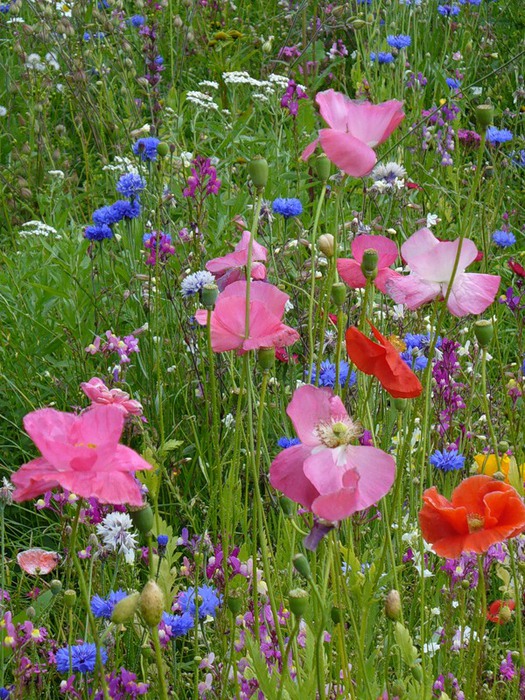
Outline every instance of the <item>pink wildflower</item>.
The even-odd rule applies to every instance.
[[[59,560],[57,552],[34,548],[18,553],[17,557],[17,561],[22,570],[26,573],[32,575],[46,575],[55,569]]]
[[[141,489],[133,477],[135,470],[150,469],[151,465],[130,448],[119,444],[124,422],[124,413],[114,405],[97,406],[79,416],[46,408],[29,413],[24,419],[24,428],[39,449],[43,456],[24,464],[12,477],[13,484],[17,487],[13,494],[13,499],[18,502],[31,499],[59,486],[85,498],[96,497],[101,503],[142,505]]]
[[[339,521],[376,503],[387,493],[393,483],[395,475],[395,462],[391,456],[376,448],[355,445],[362,432],[361,426],[350,418],[340,398],[334,395],[330,389],[305,385],[296,390],[287,411],[302,444],[284,449],[273,461],[270,468],[270,483],[291,499],[299,503],[319,517],[329,521]]]
[[[351,248],[354,259],[337,259],[337,267],[339,274],[344,282],[353,289],[366,287],[366,279],[361,269],[364,252],[368,249],[372,249],[378,252],[377,275],[373,283],[381,292],[386,293],[385,283],[390,279],[402,276],[390,268],[398,256],[397,244],[384,236],[362,234],[353,239]]]
[[[241,240],[235,248],[234,252],[221,257],[210,260],[206,265],[206,269],[214,275],[219,290],[223,291],[225,287],[234,282],[245,278],[245,270],[248,260],[248,251],[251,235],[250,231],[245,230],[242,235]],[[260,261],[266,261],[267,257],[267,249],[254,240],[252,248],[252,263],[251,273],[252,279],[263,280],[266,278],[266,268]]]
[[[107,405],[111,404],[115,406],[125,415],[129,414],[138,416],[142,415],[142,405],[137,401],[130,398],[129,394],[121,390],[115,388],[110,390],[100,378],[94,377],[88,382],[82,382],[81,387],[84,392],[92,402],[92,406],[98,404]]]
[[[452,276],[459,246],[459,239],[452,241],[439,241],[427,228],[422,228],[411,236],[401,247],[401,254],[410,269],[410,274],[387,280],[386,287],[388,294],[398,303],[405,303],[412,311],[430,300],[446,296],[450,284],[451,290],[446,306],[452,314],[459,317],[469,314],[480,314],[494,301],[500,282],[500,277],[495,275],[466,273],[465,269],[476,259],[478,252],[474,243],[468,239],[463,240],[457,269],[451,284]]]
[[[319,142],[327,156],[336,166],[351,176],[362,177],[370,172],[376,163],[377,158],[373,148],[386,140],[404,118],[402,103],[396,100],[391,100],[375,106],[367,101],[354,101],[342,94],[331,89],[317,94],[316,101],[319,106],[321,115],[331,128],[320,130],[318,138],[303,151],[301,158],[306,161],[315,150]]]
[[[282,316],[289,297],[274,286],[261,281],[252,282],[250,289],[249,338],[245,338],[246,316],[246,292],[247,282],[239,280],[229,285],[219,296],[211,317],[211,338],[213,351],[218,353],[236,349],[240,355],[247,351],[267,347],[281,347],[291,345],[299,339],[298,331],[282,323]],[[206,310],[198,310],[194,316],[200,325],[206,325],[207,315]]]

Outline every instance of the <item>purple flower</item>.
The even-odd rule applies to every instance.
[[[370,52],[370,59],[372,62],[376,62],[381,65],[382,64],[388,64],[393,63],[395,59],[392,53],[388,52],[380,52],[376,54],[375,52]]]
[[[138,139],[132,148],[134,154],[139,155],[142,161],[155,161],[158,155],[157,148],[160,142],[160,140],[154,137],[146,137]]]
[[[211,164],[211,159],[202,156],[198,156],[191,162],[191,174],[187,181],[186,187],[183,191],[183,197],[195,198],[198,192],[202,200],[211,194],[217,195],[221,185],[221,181],[217,177],[216,169]]]
[[[408,35],[388,35],[386,40],[388,45],[399,50],[411,46],[411,37]]]
[[[111,591],[107,597],[103,598],[98,595],[93,596],[90,604],[93,615],[97,618],[101,618],[110,619],[116,604],[128,595],[122,590],[120,589],[116,591]]]
[[[511,131],[504,129],[498,129],[492,126],[487,129],[486,136],[488,142],[493,145],[497,144],[501,144],[513,140],[513,135]]]
[[[113,237],[113,232],[111,228],[105,224],[100,225],[87,226],[84,231],[84,237],[89,240],[96,241],[101,241],[105,239],[109,239]]]
[[[146,184],[144,180],[140,175],[133,173],[127,173],[121,176],[116,186],[116,190],[125,197],[130,198],[137,197],[141,191],[145,189]]]

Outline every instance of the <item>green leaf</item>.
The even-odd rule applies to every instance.
[[[417,659],[418,653],[416,648],[413,644],[411,636],[409,632],[400,622],[395,622],[394,634],[396,642],[400,650],[403,661],[409,666],[413,665]]]

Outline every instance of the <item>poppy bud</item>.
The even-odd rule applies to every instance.
[[[50,582],[50,587],[51,593],[55,596],[59,594],[62,589],[62,582],[59,580],[55,579]]]
[[[258,354],[258,363],[261,368],[265,371],[271,370],[274,365],[275,357],[275,348],[271,347],[272,348],[260,348]]]
[[[299,617],[303,616],[307,608],[309,600],[309,596],[308,592],[303,589],[296,588],[289,592],[289,605],[290,609],[295,616]]]
[[[143,589],[138,602],[142,616],[149,627],[154,627],[160,623],[164,609],[164,594],[156,582],[150,579]]]
[[[146,659],[152,659],[154,655],[154,652],[152,648],[148,645],[144,645],[141,649],[141,655]]]
[[[242,605],[242,594],[240,590],[234,590],[229,593],[227,600],[227,604],[228,608],[233,615],[236,616],[238,615],[241,609]]]
[[[26,615],[29,620],[31,620],[35,618],[36,614],[35,608],[33,606],[29,606],[26,610]]]
[[[204,285],[201,291],[201,300],[204,306],[208,309],[212,309],[214,306],[218,296],[219,292],[217,285],[213,283],[209,283]]]
[[[393,682],[391,687],[393,695],[399,698],[403,698],[406,692],[406,688],[405,684],[402,679],[398,679]]]
[[[407,407],[407,403],[405,399],[401,398],[394,398],[392,402],[393,407],[398,411],[400,412],[404,412],[405,411]]]
[[[423,674],[422,669],[420,664],[415,664],[411,669],[412,674],[415,679],[416,680],[420,683],[424,682],[423,681]]]
[[[368,249],[364,251],[361,265],[361,269],[364,275],[368,279],[375,279],[377,274],[378,254],[375,249]]]
[[[478,127],[485,129],[493,123],[494,111],[494,107],[490,104],[484,104],[476,106],[475,114],[476,120]]]
[[[500,624],[505,624],[509,622],[512,618],[512,610],[508,605],[504,604],[500,608],[498,616]]]
[[[116,624],[123,624],[134,617],[139,601],[141,595],[137,592],[134,592],[122,599],[115,605],[111,614],[111,621]]]
[[[341,307],[344,304],[346,296],[346,288],[344,284],[340,282],[332,284],[331,297],[333,302],[337,307]]]
[[[294,506],[293,501],[285,496],[282,496],[279,500],[280,505],[282,510],[285,515],[290,516],[294,513]]]
[[[501,440],[498,444],[498,451],[502,453],[506,453],[510,448],[509,442],[505,440]]]
[[[324,234],[319,237],[317,242],[320,251],[328,258],[332,258],[334,254],[334,236],[331,234]]]
[[[304,554],[298,553],[293,558],[293,564],[298,573],[308,580],[312,578],[311,570],[307,559]]]
[[[331,617],[332,621],[334,624],[338,624],[342,622],[343,618],[342,612],[340,608],[333,606],[331,610]]]
[[[157,146],[157,152],[161,157],[165,157],[168,155],[169,151],[169,145],[165,142],[160,142]]]
[[[258,155],[251,160],[248,165],[248,172],[254,186],[259,190],[263,190],[267,184],[268,178],[268,163],[262,156]]]
[[[392,620],[398,620],[401,612],[401,600],[400,595],[398,591],[393,589],[386,595],[384,607],[386,616]]]
[[[154,520],[153,512],[150,506],[146,505],[145,507],[136,510],[130,509],[130,515],[133,523],[137,530],[143,534],[146,535],[150,533],[153,526]]]
[[[355,19],[351,22],[351,26],[356,30],[362,29],[362,28],[366,26],[367,22],[365,20],[359,19]]]
[[[70,609],[74,607],[76,600],[76,593],[73,589],[69,589],[64,592],[64,603],[65,607]]]
[[[317,156],[315,160],[315,165],[318,177],[322,182],[326,182],[330,175],[330,171],[331,165],[330,161],[326,155],[323,153]]]
[[[474,325],[474,330],[475,336],[478,342],[480,347],[484,349],[484,348],[488,347],[492,339],[494,330],[493,328],[492,321],[488,320],[477,320]]]

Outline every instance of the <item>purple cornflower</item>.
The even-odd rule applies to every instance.
[[[282,437],[277,440],[277,445],[283,449],[287,449],[289,448],[300,444],[300,442],[299,438],[294,438]]]
[[[141,15],[134,15],[126,21],[132,26],[136,28],[143,26],[145,23],[145,17]]]
[[[96,225],[88,226],[84,229],[84,237],[89,240],[94,241],[101,241],[105,239],[109,239],[113,237],[113,232],[111,228],[105,224],[100,225]]]
[[[290,79],[286,90],[281,100],[280,104],[283,109],[287,109],[292,117],[295,118],[298,113],[298,100],[304,99],[308,99],[308,97],[301,86],[296,83],[293,79]]]
[[[149,251],[149,255],[145,262],[146,265],[155,266],[159,262],[164,263],[170,256],[175,254],[175,247],[173,246],[171,236],[160,231],[152,231],[154,232],[144,234],[143,239],[144,248]]]
[[[299,199],[295,198],[276,198],[272,204],[272,209],[273,213],[282,215],[286,219],[298,216],[302,213],[303,209],[302,205]]]
[[[103,598],[98,595],[94,595],[90,604],[93,615],[97,618],[101,618],[110,619],[116,604],[128,595],[122,590],[120,589],[116,591],[111,591],[107,597]]]
[[[447,85],[450,89],[455,89],[455,90],[459,89],[461,85],[460,81],[450,77],[445,79],[447,80],[445,81]]]
[[[439,14],[443,16],[450,17],[457,16],[460,11],[460,7],[456,5],[450,5],[438,5],[437,9]]]
[[[516,238],[513,233],[507,230],[496,230],[492,235],[492,240],[498,247],[505,248],[512,246],[516,243]]]
[[[140,156],[142,161],[155,161],[158,155],[157,148],[160,142],[160,140],[154,137],[146,137],[144,138],[139,138],[135,143],[132,148],[134,154]]]
[[[175,615],[164,612],[162,616],[162,620],[160,624],[164,630],[169,639],[183,636],[189,632],[194,626],[195,619],[194,614],[187,612]]]
[[[183,192],[183,197],[195,198],[198,192],[201,200],[210,195],[217,195],[222,182],[217,177],[216,169],[212,166],[211,159],[199,155],[192,160],[191,167],[191,175],[188,177],[187,184]]]
[[[429,460],[431,465],[437,469],[444,472],[455,471],[462,469],[465,463],[465,457],[459,453],[457,449],[450,449],[441,451],[437,450],[430,456]]]
[[[183,614],[188,613],[194,617],[198,607],[199,619],[203,620],[208,616],[215,617],[217,609],[221,604],[222,600],[222,596],[218,595],[215,589],[210,586],[204,585],[197,588],[197,594],[198,599],[196,601],[195,588],[191,587],[179,594],[177,601],[177,608],[181,610]]]

